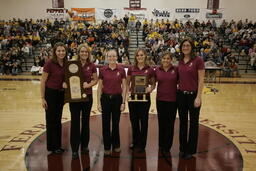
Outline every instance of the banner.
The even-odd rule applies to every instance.
[[[113,19],[115,15],[118,19],[121,15],[123,18],[122,10],[120,9],[108,9],[100,8],[96,8],[96,14],[95,16],[97,21],[100,20],[105,20],[109,21]]]
[[[90,21],[94,22],[95,20],[95,8],[71,8],[72,16],[72,20],[77,21]]]
[[[47,18],[52,19],[62,19],[66,18],[66,17],[68,10],[64,8],[49,8],[45,10],[47,11],[46,12],[48,16]]]
[[[145,19],[146,17],[145,10],[128,10],[126,9],[124,10],[126,15],[127,13],[129,17],[131,14],[132,14],[136,16],[136,20],[140,20],[141,21]]]
[[[201,12],[199,8],[176,8],[175,11],[175,18],[177,18],[179,20],[189,20],[202,19],[202,13]],[[205,16],[203,17],[204,19],[205,17]]]

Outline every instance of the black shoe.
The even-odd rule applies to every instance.
[[[89,149],[87,147],[85,148],[81,148],[81,154],[88,154],[89,153]]]
[[[184,158],[186,156],[185,152],[179,152],[179,156],[180,158]]]
[[[143,148],[139,148],[137,152],[140,153],[144,153],[145,151],[145,149]]]
[[[61,154],[66,150],[60,148],[60,149],[54,150],[53,149],[52,154]]]
[[[183,157],[183,159],[188,160],[194,157],[193,156],[193,155],[188,153],[184,155],[186,156]]]
[[[164,157],[170,157],[171,155],[170,156],[170,151],[168,150],[162,150],[161,152]]]
[[[80,157],[79,156],[78,152],[72,152],[72,159],[76,159]]]

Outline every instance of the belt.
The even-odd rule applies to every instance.
[[[197,91],[185,91],[179,90],[179,92],[183,93],[181,94],[190,95],[197,94]]]
[[[107,97],[111,99],[112,98],[120,97],[122,95],[120,94],[106,94],[104,93],[101,95]]]

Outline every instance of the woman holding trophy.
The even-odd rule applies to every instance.
[[[144,152],[146,147],[148,127],[148,119],[149,111],[151,103],[150,98],[150,93],[154,90],[155,86],[154,71],[148,64],[147,59],[147,52],[143,49],[138,49],[135,53],[135,61],[134,65],[128,68],[127,79],[127,88],[129,96],[128,104],[129,108],[130,118],[132,129],[132,143],[130,146],[131,149],[136,148],[138,149],[138,152]]]
[[[92,91],[92,87],[97,84],[98,79],[97,74],[96,66],[91,61],[91,55],[90,50],[88,46],[84,44],[82,44],[78,46],[77,53],[77,60],[81,62],[82,71],[82,75],[84,78],[83,88],[85,89],[86,96],[86,100],[81,102],[71,102],[69,103],[69,107],[71,114],[71,119],[70,138],[70,142],[72,150],[72,158],[74,159],[79,157],[78,151],[80,143],[81,145],[81,153],[84,154],[89,152],[88,146],[89,142],[90,135],[89,132],[90,131],[89,126],[90,113],[91,111],[93,100]],[[82,117],[81,134],[80,131],[80,116],[82,113]]]
[[[108,65],[101,68],[100,67],[99,76],[98,89],[97,93],[98,97],[98,110],[102,112],[102,130],[103,134],[104,152],[104,156],[108,156],[111,155],[111,147],[114,152],[121,152],[120,145],[119,124],[121,111],[124,111],[125,107],[126,89],[126,74],[124,68],[117,65],[117,59],[118,59],[116,50],[112,49],[106,53]],[[111,128],[111,118],[112,120],[112,131]]]

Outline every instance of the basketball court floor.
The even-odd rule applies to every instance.
[[[180,121],[176,118],[174,143],[172,148],[170,157],[164,155],[159,152],[157,147],[158,137],[158,126],[156,114],[155,97],[155,91],[152,95],[152,101],[149,120],[148,140],[145,154],[132,151],[128,148],[131,138],[129,115],[127,108],[121,116],[120,126],[121,142],[121,154],[113,153],[111,157],[103,157],[103,150],[101,130],[101,117],[96,108],[96,87],[94,91],[94,102],[91,114],[90,127],[90,135],[89,154],[80,156],[78,160],[72,160],[69,139],[70,113],[67,105],[64,106],[63,119],[63,147],[68,150],[61,155],[51,155],[46,150],[45,141],[45,116],[40,99],[40,76],[0,76],[0,171],[45,170],[52,170],[56,171],[61,170],[93,170],[97,171],[106,170],[120,171],[133,170],[161,171],[170,170],[198,170],[235,171],[239,170],[250,171],[256,170],[256,98],[256,78],[221,78],[221,83],[211,84],[206,85],[203,97],[203,104],[201,109],[199,138],[198,147],[198,152],[191,160],[183,160],[178,157],[178,125]]]

